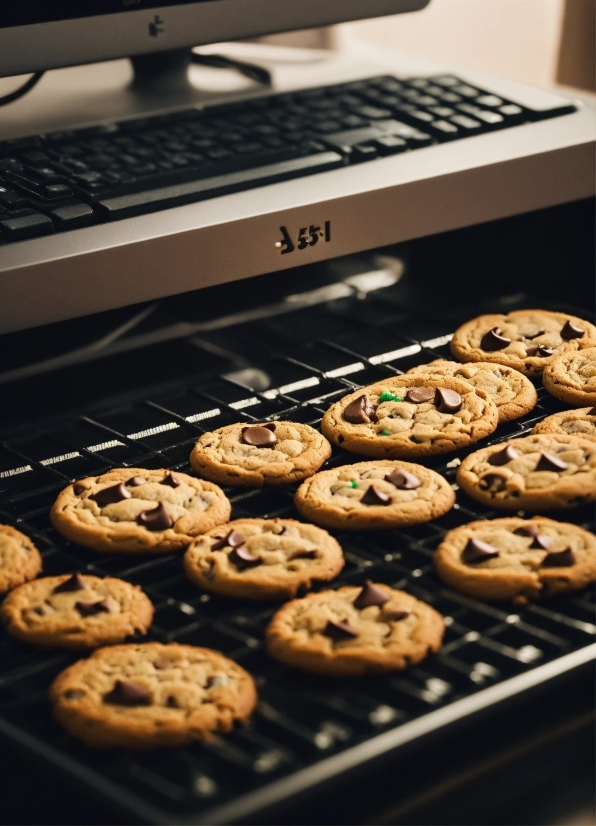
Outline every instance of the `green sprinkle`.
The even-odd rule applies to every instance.
[[[384,390],[379,397],[379,402],[385,402],[390,401],[401,402],[403,399],[391,393]]]
[[[381,432],[380,430],[380,435],[387,436],[391,435],[390,432],[391,431],[383,430]]]
[[[353,479],[350,483],[350,487],[354,489],[358,487],[358,481],[354,480]]]

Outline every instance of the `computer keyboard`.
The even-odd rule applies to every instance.
[[[245,101],[180,110],[166,114],[0,142],[0,245],[142,214],[358,163],[576,111],[572,102],[549,109],[534,110],[471,85],[454,76],[402,79],[389,76],[254,98]]]

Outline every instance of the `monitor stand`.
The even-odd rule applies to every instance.
[[[192,53],[190,48],[182,48],[157,53],[132,56],[130,60],[133,71],[133,78],[128,88],[135,94],[152,97],[172,94],[186,98],[194,98],[200,91],[190,82],[189,71]]]

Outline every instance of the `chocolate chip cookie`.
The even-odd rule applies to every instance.
[[[541,310],[517,310],[504,315],[500,314],[482,315],[466,323],[456,331],[450,344],[451,350],[456,359],[465,362],[496,362],[520,371],[531,378],[540,377],[544,369],[562,352],[576,351],[591,339],[596,347],[596,327],[585,320],[564,313]]]
[[[313,581],[329,581],[339,574],[344,565],[342,549],[336,540],[320,528],[291,519],[270,519],[247,518],[236,520],[195,539],[184,554],[184,568],[189,579],[205,590],[227,597],[246,599],[282,599],[294,597],[300,588],[310,588]]]
[[[439,651],[444,631],[443,618],[433,608],[404,592],[393,589],[386,585],[367,581],[363,587],[351,586],[315,593],[287,603],[274,615],[266,632],[267,653],[277,661],[315,674],[342,677],[353,677],[401,670],[422,660],[430,653]]]
[[[255,425],[240,423],[226,426],[201,435],[190,456],[190,462],[195,471],[205,478],[222,485],[258,487],[293,483],[312,475],[331,455],[331,446],[319,432],[305,424],[281,421]]]
[[[35,578],[42,569],[42,559],[38,550],[30,539],[24,534],[10,526],[0,524],[0,594]]]
[[[417,373],[453,376],[464,380],[473,386],[484,391],[497,407],[500,424],[523,416],[534,408],[538,400],[537,392],[531,381],[517,370],[503,365],[484,362],[461,364],[457,362],[443,359],[437,359],[427,364],[416,366],[407,371],[407,375]]]
[[[124,641],[127,636],[147,633],[153,619],[153,604],[140,588],[117,578],[74,574],[41,578],[17,587],[5,599],[0,609],[0,615],[9,634],[23,641],[46,647],[61,647],[80,650]]]
[[[596,346],[583,348],[577,352],[570,352],[564,353],[553,360],[545,369],[543,376],[543,384],[547,391],[557,398],[567,403],[580,407],[586,405],[596,405]]]
[[[566,410],[547,417],[538,423],[532,430],[532,434],[546,434],[551,433],[575,436],[584,439],[596,440],[596,407],[587,407],[579,409]]]
[[[533,512],[545,510],[575,507],[596,500],[596,442],[566,435],[540,434],[512,440],[478,450],[465,458],[457,471],[457,481],[462,489],[470,496],[488,507],[511,511],[526,510]]]
[[[435,555],[434,561],[437,572],[444,582],[456,589],[477,598],[491,600],[503,600],[514,599],[519,602],[541,596],[552,596],[580,589],[596,580],[596,536],[575,525],[538,517],[528,520],[515,517],[476,521],[452,530],[446,534]]]
[[[305,518],[323,526],[340,530],[365,530],[384,529],[419,524],[438,517],[450,510],[455,502],[455,493],[444,477],[432,470],[417,464],[398,461],[378,460],[343,466],[320,472],[307,480],[298,488],[294,498],[295,506]]]
[[[413,459],[445,453],[465,447],[492,433],[497,426],[499,415],[496,407],[485,391],[474,387],[463,379],[446,376],[411,374],[388,379],[351,393],[332,405],[324,415],[321,426],[324,434],[331,442],[351,452],[374,458],[401,459]]]
[[[256,706],[257,696],[254,681],[245,670],[218,652],[209,649],[177,644],[144,643],[112,646],[96,650],[88,659],[80,660],[61,673],[52,684],[49,694],[55,719],[74,736],[91,746],[142,749],[182,745],[207,739],[212,734],[230,732],[235,721],[245,721]]]
[[[229,520],[231,505],[221,489],[214,484],[177,472],[132,468],[113,469],[100,476],[87,478],[70,485],[60,493],[51,511],[52,525],[67,539],[99,552],[136,554],[173,552],[185,549],[195,536]]]

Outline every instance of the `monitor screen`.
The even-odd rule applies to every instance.
[[[271,33],[328,25],[345,21],[418,10],[426,5],[430,0],[0,0],[0,77],[48,69],[258,36]]]

